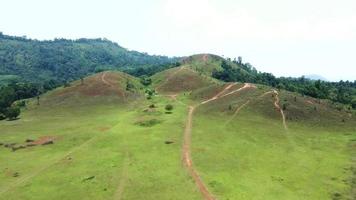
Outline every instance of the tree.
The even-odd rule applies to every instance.
[[[356,97],[352,100],[351,104],[352,108],[356,109]]]
[[[6,116],[9,120],[13,120],[17,118],[20,114],[21,111],[19,107],[11,107],[7,109]]]
[[[165,108],[168,114],[169,113],[173,110],[173,105],[169,104],[168,103],[165,107]]]
[[[238,64],[242,64],[242,57],[240,55],[238,58]]]
[[[126,85],[126,91],[131,91],[136,87],[128,80],[127,80]]]

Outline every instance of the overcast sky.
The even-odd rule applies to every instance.
[[[210,53],[232,57],[242,56],[245,61],[249,62],[261,71],[271,72],[278,76],[299,76],[305,74],[319,74],[330,80],[348,79],[356,80],[356,0],[206,0],[78,0],[0,0],[0,30],[5,34],[21,36],[25,35],[30,38],[42,39],[65,38],[75,39],[84,37],[91,38],[105,37],[116,42],[125,48],[156,54],[174,56],[184,56],[200,53]]]

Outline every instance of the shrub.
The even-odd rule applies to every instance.
[[[7,109],[6,116],[9,120],[13,120],[17,118],[20,114],[20,112],[21,112],[19,107],[11,107]]]
[[[165,107],[165,108],[168,114],[169,113],[173,110],[173,105],[169,104],[168,103]]]
[[[126,84],[126,91],[131,91],[136,88],[135,87],[130,81],[127,81]]]
[[[150,119],[146,120],[141,120],[136,122],[135,124],[143,127],[151,127],[155,125],[160,123],[162,121],[155,119]]]

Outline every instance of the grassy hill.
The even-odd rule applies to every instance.
[[[198,55],[186,59],[180,67],[170,69],[153,75],[151,85],[145,86],[140,83],[139,79],[120,72],[103,72],[88,77],[81,81],[72,82],[69,86],[58,88],[41,96],[39,106],[36,99],[32,99],[17,121],[0,121],[0,199],[53,199],[193,199],[316,199],[355,199],[356,139],[356,118],[352,113],[336,109],[335,105],[329,101],[316,99],[258,84],[226,83],[214,79],[208,74],[219,67],[220,58],[214,56]],[[158,94],[149,99],[145,98],[144,93],[146,89],[155,89]],[[171,104],[174,109],[170,112],[164,109],[167,104]],[[12,147],[25,147],[12,152]],[[51,140],[53,144],[41,145]]]
[[[211,54],[199,54],[191,56],[190,56],[184,59],[183,59],[182,63],[188,67],[200,73],[211,77],[214,70],[219,71],[223,70],[222,69],[221,65],[224,60],[226,62],[234,68],[239,68],[243,74],[248,74],[248,72],[235,63],[225,59],[219,56]]]
[[[94,104],[101,104],[105,102],[123,103],[134,100],[138,98],[143,98],[144,94],[143,87],[140,82],[139,79],[124,73],[115,71],[107,71],[92,75],[83,79],[84,80],[78,80],[69,84],[68,86],[64,86],[51,91],[41,96],[40,100],[40,104],[53,106],[57,106],[59,104],[75,105]],[[33,104],[37,104],[37,102],[32,102]]]

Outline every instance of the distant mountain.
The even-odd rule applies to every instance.
[[[40,83],[51,80],[58,82],[70,81],[102,70],[113,70],[118,69],[123,70],[132,68],[168,65],[177,61],[177,58],[171,58],[164,56],[154,56],[134,51],[130,51],[122,47],[117,44],[106,39],[80,39],[76,40],[58,39],[47,41],[43,41],[27,39],[23,37],[16,37],[4,35],[0,31],[0,81],[8,82],[10,77],[36,83]]]
[[[315,80],[328,81],[326,78],[320,75],[315,74],[311,74],[309,75],[305,75],[304,77],[311,80]]]

